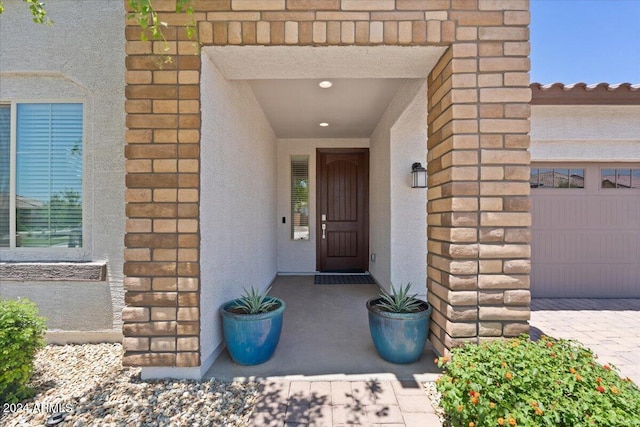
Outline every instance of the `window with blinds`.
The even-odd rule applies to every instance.
[[[292,240],[309,240],[310,233],[309,228],[309,158],[292,156],[291,161],[291,226],[290,231]]]
[[[19,103],[14,105],[15,114],[5,121],[6,108],[0,109],[0,147],[3,159],[9,158],[9,162],[3,161],[0,165],[0,189],[3,195],[0,211],[0,244],[6,247],[82,247],[82,187],[83,165],[83,106],[79,103]],[[9,144],[4,141],[5,135],[15,133],[15,138],[9,138]],[[15,123],[11,123],[11,117],[15,117]],[[4,198],[7,188],[9,196]],[[11,144],[15,144],[12,154]]]
[[[0,104],[0,247],[8,247],[10,243],[10,173],[10,128],[11,105],[5,104]]]

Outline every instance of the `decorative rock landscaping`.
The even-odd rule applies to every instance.
[[[115,425],[147,426],[174,425],[207,426],[211,425],[246,426],[256,397],[257,387],[256,383],[225,383],[213,380],[204,382],[177,380],[141,381],[139,368],[122,367],[121,363],[123,351],[120,344],[89,344],[85,345],[48,346],[38,353],[35,362],[35,371],[30,384],[37,392],[31,400],[14,405],[5,404],[0,419],[0,426],[41,426],[56,413],[62,412],[65,419],[64,426]]]

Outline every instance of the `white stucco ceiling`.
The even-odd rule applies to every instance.
[[[280,138],[356,138],[369,137],[400,86],[407,79],[426,78],[444,51],[445,47],[348,46],[342,47],[246,46],[203,47],[203,55],[209,58],[228,80],[248,80],[275,133]],[[328,89],[321,89],[317,84],[323,80],[330,80],[334,85]],[[330,123],[328,127],[319,127],[320,122]]]
[[[368,138],[404,79],[330,79],[334,85],[327,89],[319,88],[319,79],[270,79],[249,81],[254,93],[275,133],[280,138]],[[328,123],[328,127],[319,126],[320,121]]]

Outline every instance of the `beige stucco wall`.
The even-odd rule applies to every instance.
[[[426,294],[426,189],[411,189],[411,164],[418,161],[426,166],[426,108],[427,104],[426,81],[422,79],[412,79],[406,81],[400,88],[388,107],[371,136],[370,181],[370,252],[376,255],[376,261],[370,263],[370,270],[378,282],[387,289],[391,283],[397,286],[411,282],[413,286],[412,291],[417,292],[424,298]]]
[[[202,114],[202,133],[201,146],[203,158],[201,176],[201,288],[200,297],[201,317],[201,369],[206,370],[220,350],[223,337],[218,309],[223,302],[239,297],[243,289],[253,286],[261,290],[266,289],[277,273],[277,251],[276,232],[278,225],[276,214],[276,138],[247,81],[226,80],[206,53],[202,58],[201,90]],[[155,368],[144,368],[152,372]]]
[[[531,161],[640,161],[640,106],[594,105],[543,106],[533,105],[531,109]]]
[[[0,17],[0,101],[64,101],[70,99],[84,102],[85,124],[84,159],[84,193],[85,249],[66,255],[46,253],[2,252],[2,260],[63,260],[105,262],[107,266],[107,280],[102,282],[16,282],[0,281],[0,296],[4,298],[27,297],[36,301],[42,314],[48,318],[49,338],[54,341],[119,340],[121,335],[124,294],[122,285],[123,244],[125,225],[124,141],[125,137],[124,90],[124,12],[120,0],[70,0],[47,3],[48,15],[55,21],[52,27],[33,24],[27,7],[21,0],[4,1],[5,11]],[[88,37],[86,20],[78,19],[79,10],[90,10],[93,22],[99,23],[100,37]]]
[[[427,288],[426,284],[427,268],[427,218],[426,214],[427,188],[412,188],[411,165],[415,162],[421,162],[426,168],[427,150],[426,144],[427,136],[427,89],[426,80],[417,80],[405,83],[400,89],[395,99],[403,101],[400,105],[409,100],[408,104],[391,129],[391,257],[391,281],[396,286],[412,282],[412,292],[417,293],[421,298],[426,299]],[[390,107],[394,106],[395,100]]]

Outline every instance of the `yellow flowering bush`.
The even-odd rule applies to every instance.
[[[478,345],[470,344],[452,350],[450,359],[440,357],[437,362],[444,372],[437,382],[437,387],[442,396],[441,402],[451,426],[459,427],[472,425],[476,427],[511,426],[551,426],[555,427],[596,426],[640,427],[640,390],[630,379],[621,379],[615,366],[597,364],[594,353],[573,340],[558,340],[544,336],[538,341],[531,341],[527,335],[509,340],[499,340]]]

